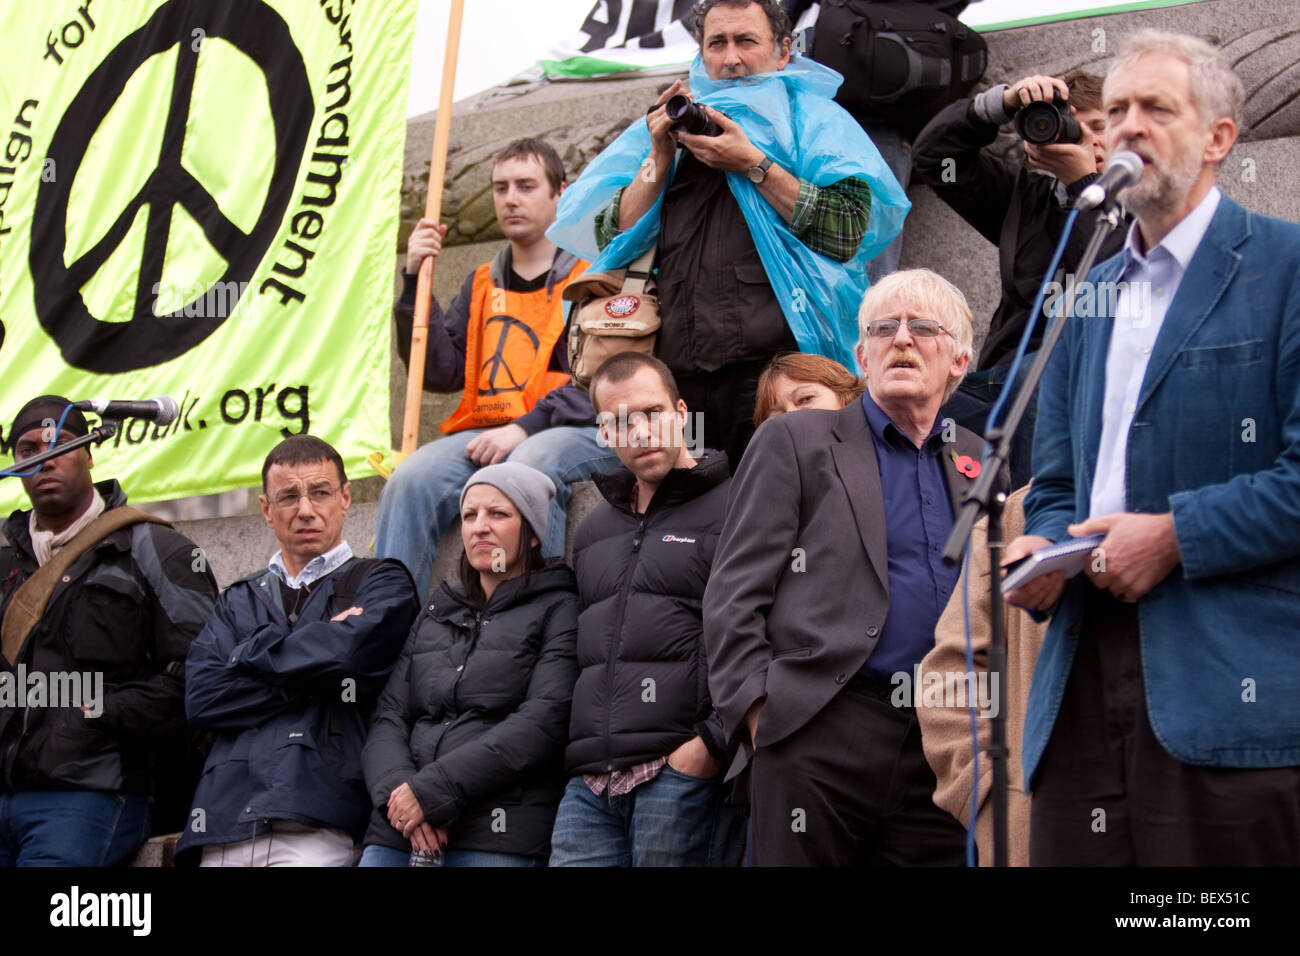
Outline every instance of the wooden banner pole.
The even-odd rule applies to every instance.
[[[419,270],[408,369],[401,450],[394,456],[394,466],[417,449],[419,426],[435,259],[431,256],[424,259]],[[431,158],[425,217],[437,223],[440,218],[452,113],[453,96],[464,0],[452,0],[446,44],[438,110]]]

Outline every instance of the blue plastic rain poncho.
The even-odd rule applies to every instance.
[[[710,80],[698,54],[688,76],[694,100],[725,112],[767,156],[799,178],[822,187],[850,177],[866,180],[872,189],[869,228],[855,257],[841,264],[810,250],[789,229],[786,223],[743,173],[727,173],[728,184],[744,215],[772,287],[801,350],[830,357],[853,369],[858,367],[852,351],[858,337],[856,310],[869,284],[864,266],[899,234],[911,203],[867,134],[832,98],[842,82],[842,75],[803,56],[793,56],[784,70],[735,79]],[[596,158],[560,199],[556,221],[546,233],[553,243],[591,262],[595,273],[627,265],[657,241],[663,195],[631,228],[619,234],[602,252],[596,246],[593,219],[619,189],[631,183],[652,146],[646,121],[638,119]]]

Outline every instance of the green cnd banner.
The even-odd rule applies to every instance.
[[[349,469],[360,473],[365,456],[390,446],[389,385],[392,276],[404,142],[409,58],[417,0],[48,0],[39,4],[6,3],[0,17],[0,424],[5,433],[22,403],[47,392],[71,398],[145,399],[170,394],[181,413],[169,426],[128,418],[116,436],[93,450],[96,479],[117,477],[135,502],[164,499],[259,485],[262,458],[287,435],[308,431],[336,445]],[[19,481],[0,481],[0,514],[27,504]]]

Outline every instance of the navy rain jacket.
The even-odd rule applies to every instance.
[[[296,622],[291,625],[283,609],[279,579],[268,570],[237,582],[222,594],[211,619],[191,645],[186,665],[185,711],[190,724],[216,733],[178,851],[205,845],[241,842],[268,831],[270,820],[291,820],[311,827],[339,829],[360,837],[370,809],[360,760],[374,703],[396,661],[418,609],[414,586],[405,567],[393,559],[374,563],[348,603],[365,611],[337,622],[329,619],[344,608],[335,606],[334,591],[351,562],[314,583]]]

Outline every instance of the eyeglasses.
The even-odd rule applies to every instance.
[[[942,333],[953,335],[936,320],[931,318],[912,318],[907,320],[908,331],[915,338],[928,338],[937,336]],[[891,339],[896,336],[901,323],[896,319],[882,319],[869,322],[866,327],[867,335],[872,338]]]
[[[285,490],[272,497],[272,504],[278,510],[286,512],[297,509],[299,501],[303,496],[307,497],[314,508],[319,508],[329,504],[339,491],[339,486],[316,486],[304,492]]]

